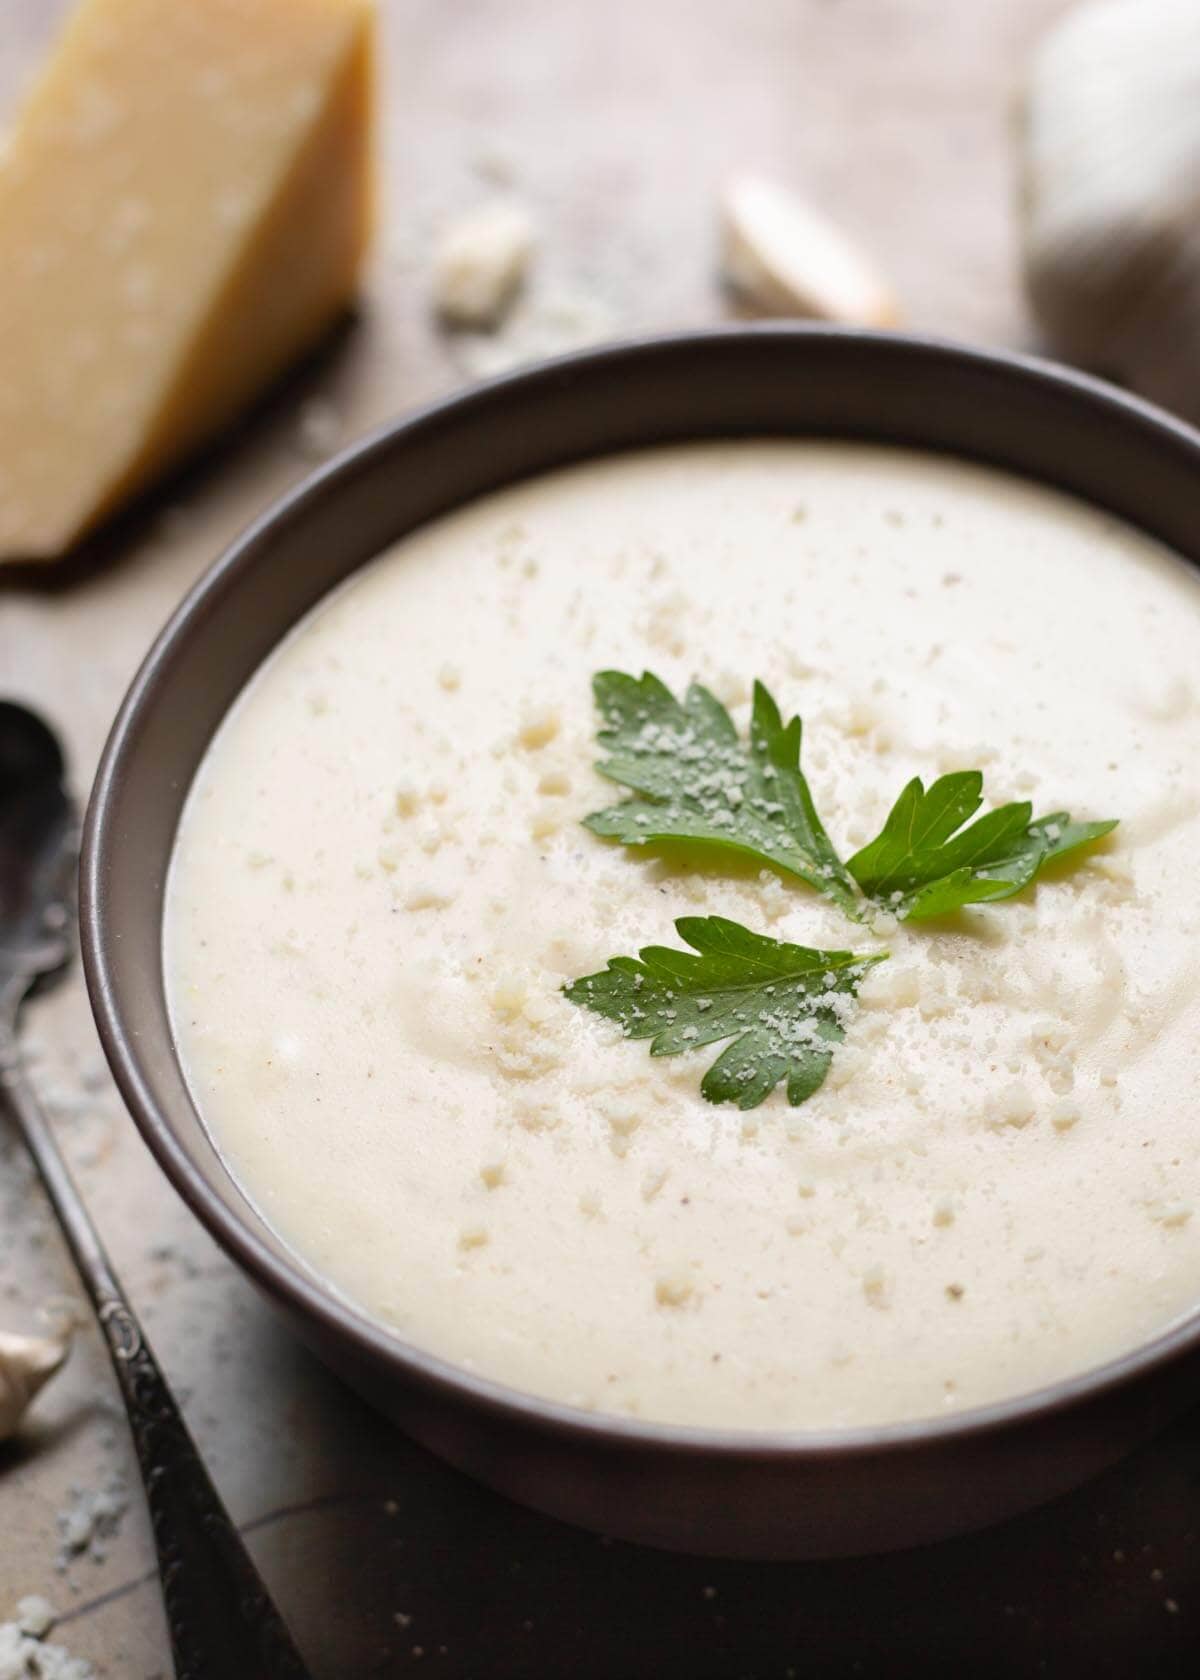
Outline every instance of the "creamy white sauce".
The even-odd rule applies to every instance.
[[[583,1407],[665,1421],[761,1428],[874,1424],[976,1406],[1079,1371],[1147,1339],[1200,1297],[1200,966],[1198,933],[1200,582],[1182,562],[1118,522],[1045,489],[954,461],[856,445],[764,442],[680,447],[580,466],[490,497],[409,537],[321,607],[260,671],[216,738],[187,803],[170,882],[165,956],[176,1034],[198,1106],[233,1172],[272,1225],[314,1269],[400,1336],[487,1376]],[[707,682],[745,723],[754,676],[806,722],[804,760],[819,807],[843,856],[872,835],[906,779],[979,766],[989,798],[1124,820],[1115,837],[1074,870],[947,927],[895,931],[821,1092],[796,1110],[779,1093],[750,1115],[703,1102],[698,1082],[719,1048],[660,1060],[561,997],[562,984],[648,942],[673,942],[675,916],[716,912],[801,944],[880,948],[806,888],[755,873],[685,873],[591,837],[579,819],[617,795],[596,773],[590,674],[604,666]]]

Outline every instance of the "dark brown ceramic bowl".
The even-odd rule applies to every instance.
[[[162,631],[124,702],[104,755],[87,817],[82,874],[82,932],[88,984],[106,1052],[133,1117],[170,1180],[217,1240],[329,1364],[430,1449],[519,1501],[608,1534],[693,1552],[763,1558],[826,1556],[902,1547],[985,1524],[1052,1497],[1107,1465],[1200,1394],[1200,1313],[1126,1357],[1052,1388],[952,1418],[835,1433],[749,1433],[660,1426],[574,1411],[473,1376],[402,1341],[348,1306],[279,1242],[239,1193],[210,1144],[184,1082],[167,1018],[161,956],[163,885],[183,800],[211,736],[249,676],[295,622],[348,574],[415,526],[501,485],[588,456],[675,440],[765,435],[859,438],[946,452],[1011,469],[1102,505],[1200,563],[1200,434],[1096,382],[1041,363],[898,337],[768,325],[605,348],[474,389],[388,427],[347,452],[266,513],[209,571]]]

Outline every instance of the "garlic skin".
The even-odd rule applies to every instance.
[[[833,222],[774,181],[755,175],[741,175],[728,182],[721,199],[722,268],[725,279],[745,303],[764,315],[806,317],[865,327],[895,326],[899,316],[893,293],[863,254]]]
[[[25,1413],[35,1397],[66,1360],[70,1345],[69,1332],[57,1337],[38,1338],[0,1331],[0,1443],[15,1435]]]
[[[1023,268],[1031,305],[1050,346],[1059,354],[1113,378],[1193,420],[1200,419],[1200,11],[1195,0],[1091,0],[1068,13],[1040,44],[1032,63],[1025,92],[1021,138]]]

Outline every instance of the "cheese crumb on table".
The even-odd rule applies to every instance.
[[[29,1595],[18,1601],[16,1608],[16,1622],[22,1633],[35,1640],[41,1640],[50,1632],[56,1619],[54,1608],[47,1599],[39,1595]]]
[[[29,1634],[19,1620],[0,1624],[0,1680],[94,1680],[95,1670],[90,1662],[72,1655],[62,1646],[42,1643],[41,1636]]]
[[[433,283],[435,307],[444,320],[456,326],[492,329],[499,323],[523,282],[534,249],[535,237],[532,216],[517,204],[496,203],[467,214],[451,226],[441,240],[435,253]]]

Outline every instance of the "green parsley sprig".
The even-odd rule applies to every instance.
[[[1008,803],[961,827],[982,805],[982,776],[977,770],[946,774],[926,789],[916,777],[902,791],[878,836],[850,858],[847,868],[865,894],[904,920],[915,921],[946,914],[970,904],[998,901],[1016,896],[1049,862],[1063,858],[1115,829],[1116,820],[1077,823],[1064,811],[1033,820],[1030,802]]]
[[[863,920],[864,899],[893,911],[900,920],[928,919],[973,904],[1013,897],[1050,863],[1111,832],[1117,821],[1076,822],[1064,811],[1033,820],[1029,802],[1009,802],[961,829],[982,805],[982,773],[973,769],[940,777],[927,791],[916,777],[902,791],[878,836],[843,863],[817,812],[808,782],[800,769],[801,719],[786,723],[764,684],[756,681],[748,740],[741,740],[726,708],[703,685],[691,684],[682,702],[651,672],[639,677],[606,670],[594,677],[594,692],[603,723],[597,737],[607,754],[596,766],[605,777],[634,790],[634,796],[583,819],[592,832],[631,847],[688,845],[751,858],[803,881],[828,898],[854,920]]]
[[[1014,897],[1052,861],[1063,859],[1114,830],[1116,820],[1077,822],[1065,811],[1033,820],[1030,802],[1009,802],[972,821],[983,802],[982,775],[977,769],[943,775],[927,789],[918,777],[907,783],[877,836],[843,864],[818,814],[800,765],[801,719],[786,722],[764,684],[755,682],[748,740],[742,741],[727,710],[708,689],[694,682],[680,701],[655,675],[602,671],[593,680],[602,722],[600,774],[631,790],[631,797],[583,819],[592,832],[631,847],[686,845],[758,861],[815,889],[857,922],[875,905],[908,922]],[[822,951],[775,941],[722,917],[684,917],[674,924],[691,952],[651,945],[563,988],[568,1000],[619,1023],[629,1038],[650,1038],[652,1055],[669,1055],[732,1038],[705,1076],[700,1089],[707,1100],[754,1108],[783,1080],[791,1104],[803,1103],[822,1084],[866,971],[889,954]]]
[[[644,946],[637,958],[614,956],[604,971],[576,980],[564,989],[569,1000],[619,1024],[628,1038],[651,1039],[651,1055],[666,1056],[733,1039],[704,1075],[700,1092],[711,1102],[732,1102],[745,1111],[758,1105],[783,1080],[790,1104],[799,1105],[822,1085],[864,973],[887,954],[856,955],[847,951],[827,951],[779,942],[721,917],[680,917],[675,928],[691,952],[663,946]]]
[[[634,791],[634,797],[586,817],[585,824],[595,834],[632,846],[680,842],[757,859],[800,879],[856,917],[856,888],[823,827],[799,763],[803,725],[797,716],[785,725],[774,701],[762,683],[755,683],[749,739],[742,742],[726,708],[709,690],[694,682],[681,701],[651,672],[638,678],[616,671],[602,671],[592,681],[603,725],[597,737],[607,756],[596,765],[601,775]]]

